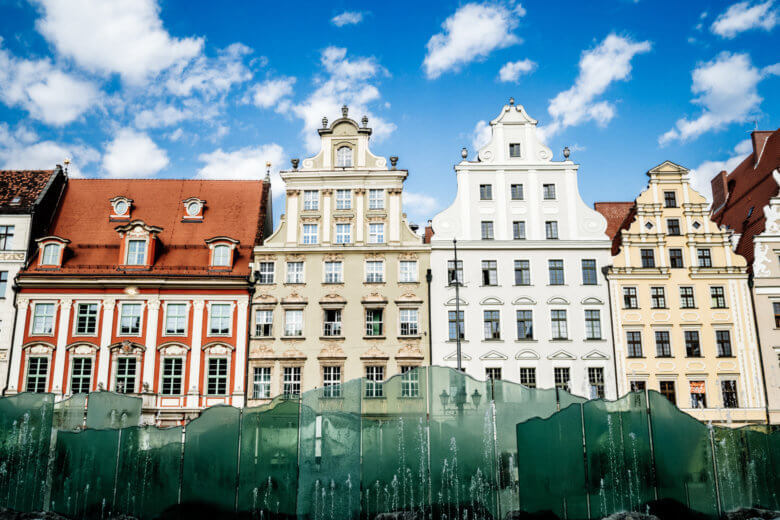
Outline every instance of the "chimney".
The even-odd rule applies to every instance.
[[[725,170],[721,170],[711,181],[712,194],[713,198],[712,210],[716,211],[724,205],[728,196],[727,179],[727,173]]]
[[[424,243],[429,244],[434,234],[434,232],[432,226],[432,220],[429,219],[426,226],[425,227],[423,238],[424,238]]]

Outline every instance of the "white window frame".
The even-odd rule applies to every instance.
[[[118,302],[118,311],[116,330],[116,335],[124,337],[141,337],[144,330],[144,302],[140,301],[127,301],[123,302]],[[124,308],[127,306],[132,306],[137,304],[140,308],[139,321],[139,330],[137,334],[131,333],[122,333],[122,321]]]
[[[381,244],[385,242],[385,223],[369,223],[369,232],[368,236],[370,244]]]
[[[399,308],[399,336],[420,336],[419,308]],[[404,326],[406,323],[408,330],[404,333]],[[413,316],[413,320],[408,318]]]
[[[385,210],[385,190],[380,188],[378,189],[369,189],[369,199],[368,210]]]
[[[331,284],[340,283],[344,283],[343,270],[343,261],[339,260],[334,260],[332,261],[327,261],[323,262],[323,277],[324,283]],[[338,269],[329,270],[329,266],[338,266]],[[334,279],[328,279],[331,275]]]
[[[252,399],[271,399],[272,367],[268,366],[254,366],[252,373]],[[258,378],[258,371],[266,372],[267,378],[263,377]],[[264,395],[258,395],[262,392],[257,392],[258,384],[267,391],[261,393]]]
[[[169,397],[174,396],[182,396],[186,394],[187,390],[185,387],[185,381],[187,374],[187,369],[186,356],[176,355],[163,355],[160,360],[160,368],[159,383],[160,395]],[[164,393],[165,367],[165,359],[179,359],[181,362],[181,373],[178,377],[179,385],[179,393]]]
[[[183,337],[187,335],[189,315],[189,304],[186,302],[165,302],[163,326],[163,336],[170,336]],[[168,321],[170,314],[170,306],[184,306],[184,324],[183,333],[169,332],[168,325]]]
[[[302,381],[303,371],[301,366],[282,366],[282,395],[288,397],[301,395],[303,390]],[[297,385],[297,392],[285,392],[286,386],[288,383],[290,386]],[[287,374],[288,369],[290,377],[288,381]]]
[[[303,195],[303,211],[319,211],[319,190],[304,190]]]
[[[258,284],[265,285],[270,285],[275,283],[275,266],[276,262],[272,261],[261,261],[258,265]],[[269,274],[268,272],[263,273],[263,267],[270,265],[271,267],[270,271],[270,281],[262,281],[263,274],[267,275]]]
[[[300,284],[305,283],[305,261],[287,261],[286,264],[286,279],[285,283],[290,284]],[[289,268],[294,264],[300,266],[300,271],[294,271]],[[297,275],[294,277],[291,275]]]
[[[127,240],[127,250],[125,254],[125,265],[136,266],[144,266],[148,264],[147,260],[148,250],[148,239],[141,239],[133,238]],[[143,256],[140,262],[131,262],[131,255],[135,255],[134,260],[138,260],[138,252],[133,252],[131,249],[131,245],[134,243],[143,243]]]
[[[303,337],[304,333],[304,314],[303,309],[285,309],[284,322],[284,326],[283,337]],[[300,334],[288,334],[292,329],[289,328],[291,323],[295,325],[299,324],[300,330]],[[289,318],[292,314],[290,313],[299,313],[300,320],[290,320]]]
[[[216,244],[213,249],[212,254],[212,267],[231,267],[231,260],[232,252],[230,246],[223,244]],[[223,259],[221,256],[221,252],[219,256],[217,251],[223,251],[226,253]]]
[[[550,315],[550,340],[569,340],[571,337],[569,325],[569,314],[567,309],[555,308],[549,309]],[[564,314],[563,326],[565,330],[565,336],[556,336],[555,331],[553,316],[553,312],[563,312]]]
[[[314,223],[303,223],[302,226],[302,243],[306,245],[314,245],[318,244],[318,224]]]
[[[347,167],[353,167],[354,163],[354,152],[351,146],[347,145],[341,145],[336,150],[336,167],[346,168]]]
[[[336,210],[352,210],[352,189],[336,189]]]
[[[267,308],[255,308],[254,313],[254,337],[265,338],[273,337],[273,326],[274,310]],[[267,335],[262,335],[258,334],[258,325],[266,325],[270,323],[270,333]],[[258,319],[261,313],[270,313],[270,322],[266,321],[259,321]]]
[[[230,381],[231,369],[230,356],[222,355],[207,355],[204,361],[204,396],[213,397],[226,397],[231,395]],[[225,387],[225,393],[210,393],[208,387],[210,378],[223,379],[224,376]],[[210,376],[209,371],[212,360],[224,360],[225,364],[225,373],[223,377],[222,375]]]
[[[207,337],[227,337],[232,336],[233,328],[233,317],[234,306],[232,302],[215,301],[208,303],[207,328]],[[212,330],[212,321],[214,306],[219,307],[223,306],[228,308],[228,313],[227,317],[228,321],[228,333],[214,332]],[[224,319],[224,316],[221,316],[220,319]]]
[[[42,301],[33,303],[32,308],[32,314],[30,322],[30,336],[54,336],[57,326],[57,303],[52,301]],[[51,317],[51,333],[37,332],[36,325],[36,314],[38,307],[42,305],[51,305],[53,310]],[[44,319],[49,316],[43,316]]]
[[[419,269],[417,260],[401,260],[398,262],[399,266],[399,283],[419,283]],[[404,269],[404,265],[411,266],[411,269]]]
[[[365,276],[364,277],[365,283],[385,283],[385,262],[382,260],[366,260],[364,268],[365,272]],[[378,272],[380,278],[377,280],[371,279],[369,278],[376,275],[377,273],[372,271],[371,267],[376,267],[378,264],[381,268]]]
[[[49,388],[49,384],[52,371],[52,357],[51,353],[43,354],[32,354],[28,352],[25,358],[24,384],[23,388],[26,393],[28,390],[30,370],[30,361],[34,358],[47,359],[46,374],[44,380],[44,388],[43,393],[47,392]],[[30,393],[40,393],[36,391]]]
[[[100,318],[100,301],[78,301],[73,304],[74,308],[74,312],[72,328],[72,335],[82,337],[94,337],[99,334]],[[79,309],[81,305],[96,305],[97,307],[95,317],[95,327],[94,332],[88,333],[79,333],[78,331]]]
[[[139,357],[134,355],[118,355],[114,356],[112,373],[113,379],[111,382],[111,387],[114,392],[125,394],[132,394],[137,393],[139,380],[141,363]],[[120,359],[135,360],[135,370],[133,387],[128,391],[120,392],[118,391],[117,380],[119,376],[119,365]]]
[[[69,372],[67,382],[67,395],[76,395],[73,391],[73,373],[76,363],[75,364],[76,359],[89,359],[90,361],[89,388],[87,393],[91,392],[95,381],[96,371],[95,354],[81,355],[70,355],[69,357]]]
[[[335,244],[348,244],[352,243],[352,227],[351,223],[336,223]],[[345,228],[347,233],[340,232],[340,228]],[[346,240],[342,239],[346,236]]]
[[[61,244],[53,243],[48,243],[43,246],[42,254],[41,265],[48,266],[54,266],[60,264],[60,254]],[[47,251],[54,251],[53,255],[48,253]],[[51,256],[55,257],[52,260]]]

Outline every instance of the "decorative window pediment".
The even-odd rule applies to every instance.
[[[448,306],[456,306],[456,300],[455,298],[451,298],[451,299],[447,301],[445,305]],[[458,303],[461,307],[462,306],[468,305],[467,301],[462,298],[460,298]]]
[[[553,360],[575,360],[577,357],[568,352],[563,350],[559,350],[548,356],[548,359]]]
[[[535,305],[537,302],[531,298],[523,296],[516,299],[511,303],[514,305]]]
[[[492,350],[484,354],[479,357],[480,360],[507,360],[508,358],[506,355],[495,350]]]
[[[233,265],[239,243],[239,241],[225,236],[219,236],[204,240],[210,252],[210,258],[209,265],[214,268],[220,269],[231,269]]]
[[[206,201],[195,197],[191,197],[182,201],[184,208],[183,221],[202,221],[205,207]]]
[[[552,305],[569,305],[570,303],[569,301],[562,297],[551,297],[547,302],[547,304]]]
[[[496,297],[487,297],[480,301],[481,306],[482,305],[503,305],[503,301]]]
[[[584,360],[608,360],[609,356],[603,353],[596,350],[594,350],[582,356],[583,361]]]
[[[120,251],[119,265],[127,266],[137,268],[148,268],[153,264],[156,241],[156,237],[162,230],[162,228],[148,225],[141,220],[135,220],[127,224],[115,227],[123,241]]]
[[[520,360],[536,360],[541,359],[539,355],[536,351],[529,349],[524,349],[519,352],[515,355],[515,359]]]
[[[601,299],[594,297],[586,297],[588,298],[584,298],[581,302],[582,305],[603,305],[604,303]]]
[[[71,240],[56,236],[47,236],[35,240],[37,241],[39,250],[38,265],[42,267],[58,268],[62,266],[65,251],[67,246]]]
[[[457,353],[455,350],[444,358],[445,361],[457,361]],[[463,352],[461,352],[461,360],[464,361],[469,361],[472,359],[471,356]]]
[[[118,196],[110,199],[111,209],[110,220],[130,220],[133,200],[123,196]]]

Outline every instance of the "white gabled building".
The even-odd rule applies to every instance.
[[[466,372],[477,378],[495,377],[541,388],[568,387],[573,393],[584,396],[616,397],[613,350],[607,288],[602,269],[611,263],[611,243],[605,232],[607,220],[581,200],[577,182],[578,165],[569,160],[557,162],[537,134],[537,121],[529,117],[523,108],[512,100],[491,123],[492,139],[479,150],[477,161],[464,160],[455,166],[458,189],[454,203],[433,218],[431,308],[432,364],[457,366],[456,286],[452,282],[454,262],[453,239],[457,239],[458,264],[463,268],[459,307],[462,318],[462,365]]]

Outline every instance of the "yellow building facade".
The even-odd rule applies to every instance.
[[[759,354],[745,258],[733,252],[730,233],[710,221],[708,200],[691,188],[687,169],[668,161],[648,171],[649,185],[637,198],[616,234],[613,263],[606,271],[610,292],[619,394],[646,389],[659,391],[682,409],[700,420],[737,425],[766,421],[765,398]]]

